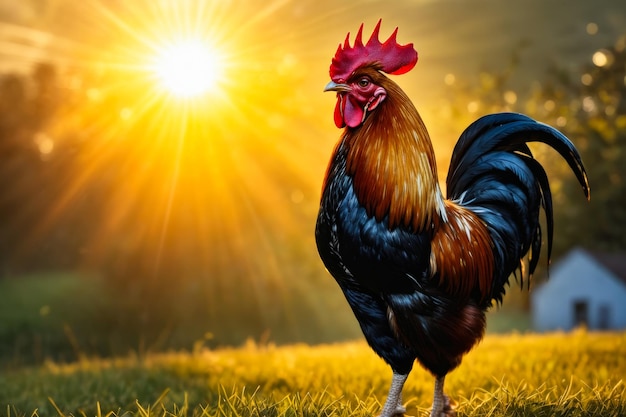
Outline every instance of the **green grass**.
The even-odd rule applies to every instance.
[[[351,340],[361,336],[358,324],[333,279],[326,275],[293,281],[270,297],[252,291],[251,278],[227,280],[229,284],[214,294],[208,294],[210,280],[198,281],[195,285],[172,287],[165,285],[160,294],[146,293],[122,287],[114,287],[103,276],[74,272],[43,272],[0,279],[0,370],[41,364],[46,360],[64,362],[80,360],[84,357],[113,357],[135,352],[142,355],[152,352],[186,349],[202,338],[208,347],[240,346],[249,338],[265,341],[271,340],[282,345],[302,342],[314,344]]]
[[[326,276],[315,282],[316,288],[312,293],[312,287],[290,288],[288,297],[274,300],[270,308],[268,299],[256,306],[267,314],[262,320],[260,312],[244,307],[257,301],[243,296],[233,287],[231,294],[237,294],[237,301],[222,301],[212,314],[209,310],[212,305],[199,287],[173,295],[171,290],[162,298],[139,297],[131,291],[117,290],[107,286],[103,278],[74,272],[37,273],[0,280],[0,370],[40,364],[46,360],[65,362],[79,360],[85,356],[107,357],[124,355],[131,351],[142,354],[187,348],[207,334],[212,336],[204,341],[211,348],[242,345],[248,338],[273,341],[282,345],[302,342],[316,344],[351,340],[361,337],[360,329],[341,292],[337,290],[334,280]],[[492,310],[489,314],[487,333],[506,333],[514,330],[523,332],[530,329],[529,316],[521,310],[521,291],[510,291],[505,300],[504,307]]]
[[[250,343],[240,348],[209,350],[198,344],[193,352],[177,352],[111,359],[86,359],[70,364],[48,363],[41,367],[11,371],[0,376],[0,415],[17,416],[262,416],[374,416],[380,410],[390,378],[390,369],[362,342],[318,346],[296,345],[280,347]],[[446,392],[458,402],[458,416],[626,416],[626,392],[622,379],[626,373],[626,333],[598,334],[582,332],[570,334],[488,336],[446,380]],[[425,415],[431,402],[433,378],[417,366],[406,384],[404,399],[410,416]]]
[[[106,291],[101,281],[91,276],[83,276],[75,273],[60,272],[35,274],[0,280],[0,369],[6,365],[17,366],[29,363],[38,363],[49,357],[51,352],[57,353],[56,359],[67,361],[75,359],[88,348],[83,340],[78,341],[76,335],[86,333],[85,329],[92,329],[97,318],[106,317],[105,313],[114,307],[105,296]]]

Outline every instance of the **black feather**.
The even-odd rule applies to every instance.
[[[492,297],[500,300],[509,277],[520,267],[519,259],[529,252],[529,275],[534,272],[538,262],[542,237],[539,215],[541,207],[545,212],[547,231],[547,256],[549,264],[552,251],[553,229],[553,210],[551,193],[547,176],[541,164],[534,159],[527,143],[535,141],[545,143],[557,151],[568,163],[588,198],[589,190],[587,176],[579,154],[570,140],[557,130],[523,115],[514,113],[500,113],[481,117],[464,131],[454,149],[447,181],[448,198],[476,212],[489,228],[494,244],[496,274]],[[525,274],[519,274],[523,282]]]

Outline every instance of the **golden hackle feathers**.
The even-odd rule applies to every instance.
[[[426,128],[414,107],[408,98],[396,84],[379,73],[373,68],[363,70],[371,76],[377,84],[385,88],[387,97],[381,106],[368,118],[358,130],[346,130],[346,139],[349,149],[347,157],[347,172],[353,177],[355,193],[370,215],[374,216],[380,221],[387,218],[389,228],[403,226],[417,232],[428,229],[442,215],[443,199],[437,179],[435,155]]]

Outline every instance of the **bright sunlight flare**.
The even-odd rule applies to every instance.
[[[223,59],[218,51],[206,42],[199,39],[189,39],[164,45],[158,52],[153,65],[153,69],[162,87],[171,94],[180,97],[192,97],[201,95],[215,89],[223,73]]]
[[[327,63],[316,65],[317,53],[298,54],[304,48],[312,51],[320,26],[304,24],[311,19],[302,14],[299,26],[309,28],[296,36],[290,2],[271,0],[260,7],[253,1],[138,0],[132,1],[87,0],[69,11],[76,14],[63,17],[76,26],[60,29],[70,40],[60,37],[52,54],[53,64],[40,68],[29,81],[46,88],[19,109],[37,107],[37,119],[26,111],[20,130],[28,125],[31,142],[40,159],[34,174],[15,187],[16,201],[39,201],[37,186],[46,178],[46,206],[36,218],[32,210],[22,210],[15,231],[28,224],[28,233],[22,232],[15,259],[25,259],[60,232],[71,229],[72,261],[89,270],[100,271],[115,285],[132,282],[134,294],[149,297],[164,294],[169,298],[190,292],[201,295],[202,312],[189,306],[179,309],[196,313],[209,323],[229,321],[227,327],[240,329],[243,322],[254,326],[240,334],[256,334],[256,326],[267,330],[275,316],[282,327],[299,331],[291,313],[282,314],[277,308],[296,311],[303,299],[291,295],[289,276],[309,274],[309,263],[300,262],[310,246],[309,218],[317,212],[319,184],[326,162],[326,149],[334,143],[334,134],[329,135],[325,146],[320,146],[321,129],[328,114],[316,111],[328,98],[318,92],[319,71],[308,71],[312,65],[324,73]],[[298,293],[319,295],[318,280],[297,281]],[[164,322],[180,314],[158,310]],[[49,37],[34,32],[32,44]],[[31,66],[30,46],[21,50]],[[222,303],[233,307],[233,313],[218,307]],[[19,87],[14,97],[22,97]]]

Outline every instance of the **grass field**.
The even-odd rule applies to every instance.
[[[87,359],[71,364],[48,363],[42,367],[11,371],[0,376],[0,415],[13,416],[294,416],[375,416],[384,400],[390,376],[390,369],[362,342],[319,346],[295,345],[280,347],[250,343],[240,348],[208,350],[199,343],[193,352],[177,352],[111,359]],[[446,380],[446,392],[458,402],[458,416],[626,416],[626,391],[623,381],[626,371],[626,333],[597,334],[579,331],[569,334],[488,336]],[[433,379],[417,366],[406,384],[404,399],[410,416],[425,415],[430,404]]]

